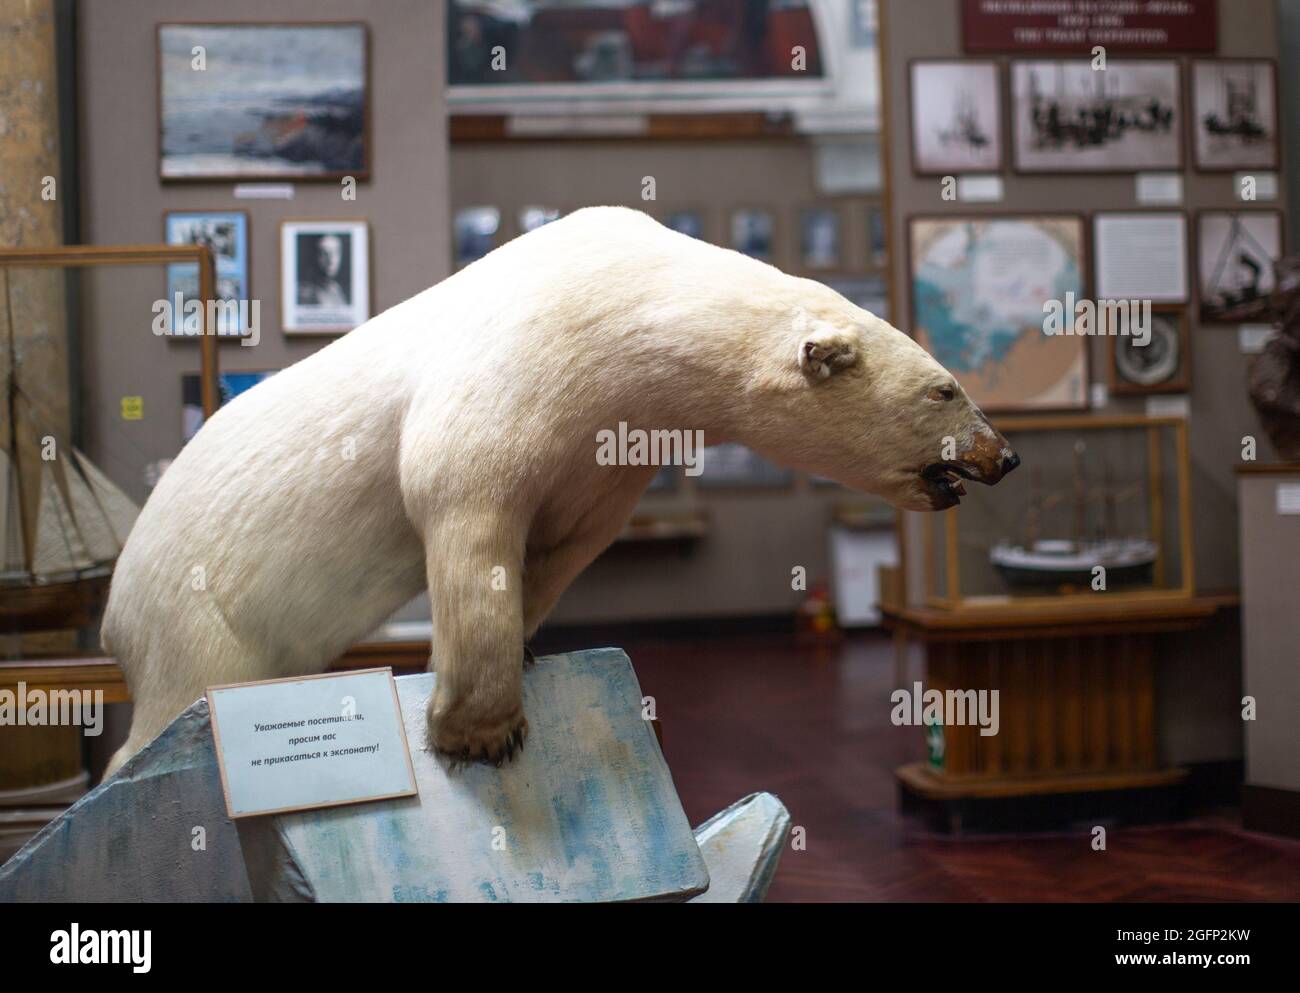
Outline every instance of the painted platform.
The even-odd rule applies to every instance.
[[[424,704],[436,676],[399,677],[397,683],[422,795],[418,798],[243,821],[242,836],[225,814],[206,705],[199,700],[115,775],[70,807],[0,869],[0,901],[247,901],[251,899],[411,901],[463,900],[592,901],[685,900],[704,892],[710,876],[688,825],[652,729],[641,717],[641,691],[626,655],[615,648],[545,658],[525,674],[525,700],[532,730],[524,754],[502,769],[477,764],[449,773],[441,762],[422,751]]]
[[[697,827],[694,836],[706,863],[711,881],[708,891],[693,898],[690,903],[762,903],[773,878],[790,832],[791,820],[788,811],[778,798],[768,793],[755,793],[744,798]]]
[[[476,763],[449,773],[442,762],[423,752],[425,706],[436,677],[428,674],[398,678],[399,700],[413,753],[419,797],[243,820],[239,831],[255,900],[342,902],[683,901],[707,889],[709,877],[650,724],[641,718],[642,694],[626,654],[614,648],[546,658],[526,672],[525,705],[531,728],[524,752],[502,768]]]
[[[129,760],[116,775],[86,794],[44,828],[0,868],[0,902],[248,902],[251,896],[236,828],[226,815],[206,700],[199,700],[182,713],[162,734]]]

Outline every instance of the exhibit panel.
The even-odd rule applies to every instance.
[[[917,643],[930,686],[1001,688],[1007,733],[988,738],[937,722],[929,734],[948,749],[943,760],[900,766],[899,780],[923,812],[968,824],[987,813],[974,801],[1017,793],[1044,796],[1075,788],[1114,792],[1110,809],[1121,810],[1133,785],[1125,769],[1158,772],[1169,786],[1182,753],[1205,765],[1206,751],[1187,742],[1186,726],[1212,724],[1223,762],[1240,761],[1240,701],[1221,692],[1238,680],[1238,651],[1197,660],[1224,670],[1192,690],[1182,675],[1196,644],[1179,629],[1238,632],[1236,536],[1222,526],[1237,516],[1234,468],[1271,459],[1277,434],[1259,400],[1264,375],[1278,381],[1287,362],[1256,358],[1271,322],[1284,323],[1275,280],[1287,251],[1272,68],[1280,53],[1273,3],[1207,4],[1094,24],[1090,11],[1021,13],[972,0],[957,6],[939,1],[882,6],[890,224],[897,245],[890,279],[899,323],[939,356],[1011,440],[1026,467],[991,492],[978,487],[940,519],[904,514],[902,565],[883,580],[899,594],[883,611],[896,636],[899,672],[907,672]],[[1016,349],[1028,346],[1071,358],[1069,389],[1047,390],[1038,378],[1055,366],[1036,357],[1017,370]],[[1071,215],[1068,239],[1043,237],[1067,205]],[[944,76],[966,80],[959,89],[926,84]],[[1033,411],[1031,431],[1014,430],[1016,416]],[[1005,137],[1007,162],[992,154]],[[1068,646],[1084,630],[1097,636]],[[958,787],[962,776],[988,780]]]

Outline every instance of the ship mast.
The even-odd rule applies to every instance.
[[[9,461],[8,476],[4,483],[9,490],[10,509],[6,515],[3,553],[0,559],[0,569],[8,565],[9,543],[12,537],[18,542],[23,570],[30,576],[33,570],[33,551],[24,522],[29,519],[26,512],[25,489],[22,483],[17,432],[17,375],[18,359],[14,333],[14,322],[8,268],[0,268],[4,280],[5,324],[5,346],[7,353],[7,363],[5,389],[5,409],[8,420],[5,442]]]
[[[1082,440],[1077,440],[1074,446],[1074,479],[1075,501],[1075,537],[1076,547],[1082,548],[1084,541],[1086,518],[1086,482],[1084,470],[1083,457],[1086,446]]]

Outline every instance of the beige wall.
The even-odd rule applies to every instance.
[[[1296,613],[1297,562],[1300,557],[1300,516],[1277,514],[1277,487],[1300,485],[1300,472],[1240,475],[1244,662],[1244,693],[1256,698],[1257,719],[1245,722],[1247,781],[1252,785],[1300,791],[1300,668],[1297,664],[1297,645],[1300,641],[1300,622]]]
[[[121,4],[96,0],[78,5],[81,192],[84,242],[102,245],[161,242],[164,209],[246,209],[250,216],[251,294],[261,300],[262,338],[256,348],[223,342],[220,352],[223,369],[280,370],[329,342],[329,338],[286,338],[280,331],[279,222],[284,217],[365,217],[370,223],[373,312],[377,313],[436,282],[449,272],[446,121],[443,94],[443,21],[437,5],[420,0],[274,0],[133,0],[127,13]],[[235,200],[232,183],[162,184],[158,178],[155,24],[177,20],[250,21],[361,20],[369,24],[372,133],[370,181],[358,185],[356,201],[343,201],[338,183],[297,183],[293,200]],[[181,445],[181,376],[198,369],[198,345],[153,337],[142,309],[165,292],[160,270],[119,270],[110,278],[88,279],[83,302],[84,417],[91,455],[137,499],[146,495],[142,464],[177,453]],[[144,396],[144,420],[122,421],[119,406],[123,395]]]
[[[517,209],[534,205],[571,210],[591,204],[620,204],[635,207],[663,219],[672,210],[690,209],[702,212],[706,240],[727,245],[730,213],[736,207],[762,207],[776,214],[775,265],[808,276],[800,267],[797,233],[799,209],[815,204],[839,204],[844,241],[840,276],[863,275],[870,264],[865,210],[879,198],[866,196],[822,197],[817,191],[812,144],[799,138],[758,141],[646,142],[637,140],[492,142],[453,145],[451,155],[453,209],[491,204],[504,212],[499,240],[518,235]],[[566,591],[550,622],[598,622],[791,612],[805,595],[791,589],[791,568],[803,565],[811,585],[829,579],[829,525],[834,505],[853,496],[843,488],[815,485],[800,473],[789,488],[746,491],[703,490],[683,476],[674,495],[647,495],[642,510],[704,509],[710,516],[710,533],[687,550],[647,545],[614,546]],[[640,196],[644,176],[656,179],[656,200],[648,203]]]

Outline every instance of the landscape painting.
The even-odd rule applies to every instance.
[[[1014,166],[1020,172],[1117,172],[1174,169],[1181,168],[1183,120],[1180,67],[1176,61],[1110,61],[1105,69],[1094,69],[1091,61],[1057,61],[1012,62],[1012,110],[1014,118]]]
[[[331,180],[346,176],[365,179],[368,171],[367,28],[362,24],[164,24],[159,27],[160,176],[166,180]]]

